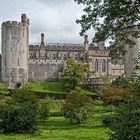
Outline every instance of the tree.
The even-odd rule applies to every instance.
[[[70,93],[62,108],[62,110],[64,114],[65,118],[69,119],[69,121],[75,124],[79,124],[83,122],[92,117],[93,117],[94,108],[93,104],[93,100],[89,97],[83,94],[77,93],[79,92],[72,92]]]
[[[65,86],[68,90],[72,90],[76,88],[78,85],[82,85],[85,81],[87,77],[87,75],[89,71],[88,68],[89,70],[89,65],[87,64],[83,64],[79,63],[72,59],[69,59],[66,63],[66,67],[64,71],[63,77],[62,77],[66,84]]]
[[[140,136],[140,97],[134,97],[126,103],[124,103],[118,107],[114,114],[111,118],[111,123],[109,124],[109,128],[111,129],[113,133],[111,135],[111,140],[139,140]]]
[[[22,133],[29,132],[31,133],[35,131],[36,119],[37,104],[37,100],[35,96],[34,96],[29,88],[25,87],[18,89],[16,89],[12,90],[12,93],[10,97],[8,98],[4,98],[0,100],[0,131],[7,132],[13,132]]]
[[[113,58],[124,55],[126,51],[124,47],[126,45],[132,46],[134,45],[134,41],[132,41],[132,38],[138,37],[139,30],[138,32],[137,28],[138,30],[140,26],[140,1],[138,0],[88,0],[74,0],[79,4],[84,4],[85,6],[84,10],[83,10],[86,14],[82,15],[81,19],[76,21],[79,25],[80,23],[82,28],[80,34],[83,35],[88,30],[93,27],[94,28],[96,32],[94,37],[93,42],[97,42],[104,41],[110,39],[110,45],[112,48],[112,52],[111,50],[110,54]]]

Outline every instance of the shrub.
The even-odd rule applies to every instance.
[[[0,96],[6,96],[10,95],[10,90],[9,92],[7,84],[3,83],[0,83]]]
[[[73,90],[73,92],[69,94],[67,99],[64,104],[62,109],[65,117],[66,118],[70,120],[70,122],[77,124],[79,124],[83,122],[93,116],[93,100],[91,98],[77,92],[74,92]]]
[[[126,103],[121,104],[118,108],[115,113],[112,117],[112,122],[109,127],[114,132],[111,135],[111,139],[114,140],[139,140],[140,138],[140,97],[136,97],[130,100]]]
[[[130,88],[130,80],[124,77],[120,76],[118,77],[113,81],[111,85],[114,87],[115,86],[116,87],[129,88]]]
[[[21,87],[21,83],[19,82],[17,82],[15,86],[15,88],[20,88]]]
[[[5,132],[16,132],[20,133],[29,132],[33,132],[35,129],[36,119],[36,115],[37,103],[36,99],[32,94],[30,90],[26,87],[23,88],[14,90],[13,89],[11,98],[8,99],[3,102],[0,102],[0,118],[1,122],[0,129]]]
[[[112,117],[110,116],[104,116],[102,122],[105,126],[110,126],[112,122]]]
[[[37,108],[38,117],[39,119],[44,120],[48,118],[49,116],[50,106],[46,99],[41,99],[38,104],[38,110]]]
[[[99,93],[100,97],[107,103],[119,104],[117,103],[124,101],[125,101],[133,95],[131,90],[128,88],[118,87],[120,86],[115,87],[109,86],[111,87],[106,87],[100,90]]]
[[[44,120],[48,118],[50,116],[62,116],[61,108],[63,103],[63,100],[56,100],[52,98],[48,97],[44,98],[46,99],[41,99],[39,100],[38,111],[38,118],[42,120]]]

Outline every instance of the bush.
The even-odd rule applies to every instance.
[[[112,122],[112,117],[110,116],[104,116],[102,122],[105,126],[110,126]]]
[[[35,129],[36,119],[36,115],[37,103],[36,99],[32,94],[30,90],[30,89],[23,87],[25,88],[17,89],[12,91],[12,97],[4,101],[0,102],[0,118],[1,122],[0,129],[5,132],[15,132],[20,133],[29,132],[33,132]]]
[[[22,84],[19,82],[17,82],[15,86],[16,89],[17,87],[17,89],[21,87]]]
[[[70,120],[70,122],[77,124],[79,124],[83,122],[93,116],[93,100],[91,98],[77,92],[72,91],[74,92],[70,93],[67,99],[64,104],[62,109],[65,117],[66,118]]]
[[[49,116],[50,106],[47,100],[45,99],[41,99],[38,104],[38,110],[37,108],[38,112],[37,110],[38,115],[38,119],[44,120],[48,118]]]
[[[99,92],[99,96],[107,103],[117,104],[123,101],[125,101],[129,98],[133,96],[132,92],[129,88],[125,88],[117,86],[118,87],[113,87],[109,86],[111,87],[106,87],[100,90]]]
[[[0,96],[6,96],[10,95],[10,90],[9,92],[7,84],[3,83],[0,83]]]
[[[136,97],[130,100],[126,103],[121,104],[118,108],[115,113],[112,117],[112,122],[109,127],[114,132],[111,135],[111,139],[114,140],[139,140],[140,138],[140,97]]]
[[[130,80],[124,77],[120,76],[118,77],[113,81],[111,85],[116,87],[129,88],[130,88]]]
[[[62,116],[61,107],[62,109],[63,100],[56,100],[52,98],[48,97],[44,98],[46,99],[41,99],[39,100],[38,111],[38,118],[42,120],[44,120],[48,118],[50,116]]]

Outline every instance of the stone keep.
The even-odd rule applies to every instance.
[[[28,80],[28,57],[29,49],[28,51],[29,42],[28,37],[29,39],[28,29],[29,31],[29,20],[25,14],[22,14],[21,18],[21,22],[11,21],[7,21],[2,23],[2,73],[2,82],[10,83],[9,84],[10,86],[14,86],[17,82],[19,82],[23,84],[27,82]]]

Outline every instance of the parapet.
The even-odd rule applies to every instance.
[[[2,24],[3,28],[4,26],[8,27],[17,26],[21,26],[23,24],[21,22],[13,21],[5,21],[7,22],[3,22]]]

